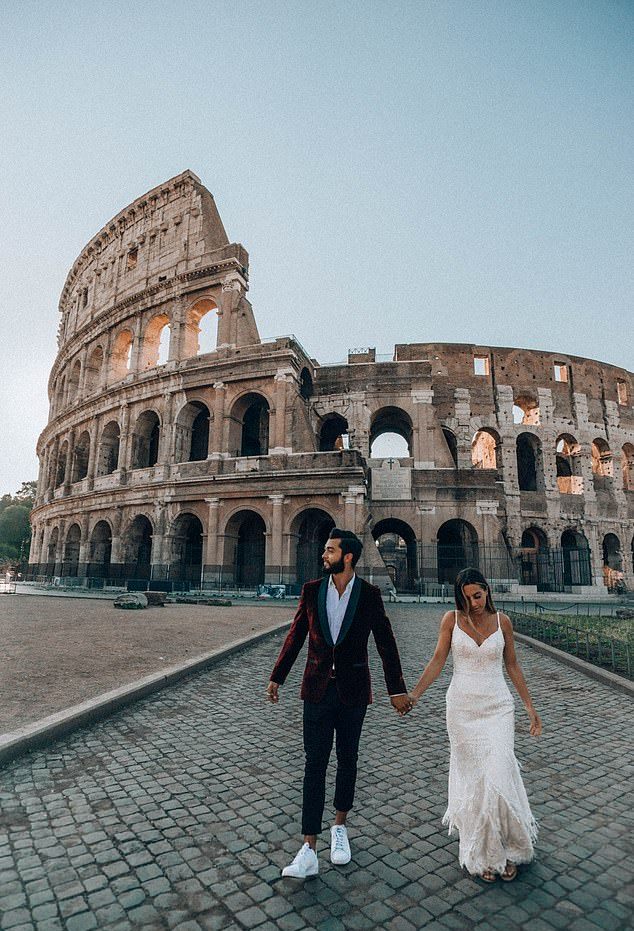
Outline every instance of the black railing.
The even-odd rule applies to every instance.
[[[633,667],[634,639],[622,640],[608,635],[593,627],[582,628],[565,623],[562,619],[544,616],[521,614],[516,611],[509,610],[515,629],[519,632],[585,660],[590,663],[613,671],[630,679],[634,678]]]

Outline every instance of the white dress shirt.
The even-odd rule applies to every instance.
[[[332,576],[330,576],[327,590],[326,607],[327,617],[333,643],[336,644],[341,629],[355,579],[357,575],[353,574],[349,582],[340,597]]]

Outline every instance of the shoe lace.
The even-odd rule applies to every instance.
[[[345,844],[345,831],[341,828],[335,828],[334,832],[334,842],[335,850],[339,850],[343,851]]]

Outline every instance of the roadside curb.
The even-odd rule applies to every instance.
[[[11,732],[0,735],[0,766],[33,749],[41,748],[58,738],[107,717],[139,700],[181,681],[194,673],[207,669],[244,648],[253,645],[290,627],[290,619],[257,634],[239,639],[209,653],[200,655],[188,662],[166,668],[156,673],[100,695]]]
[[[623,692],[631,697],[634,697],[634,682],[610,671],[594,665],[573,655],[523,634],[514,631],[514,637],[517,641],[525,644],[535,650],[577,670],[602,683]]]

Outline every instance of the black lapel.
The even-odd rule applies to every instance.
[[[326,602],[329,579],[329,577],[325,577],[322,581],[318,590],[317,600],[318,616],[323,635],[328,645],[332,647],[333,643],[332,637],[328,621],[326,606]]]
[[[355,615],[361,591],[361,581],[359,577],[355,575],[355,579],[342,625],[337,641],[337,646],[344,640],[349,630]]]

